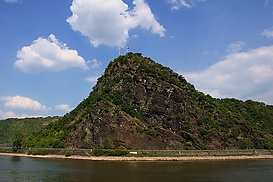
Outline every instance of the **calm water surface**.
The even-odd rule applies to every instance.
[[[159,182],[163,181],[166,182],[178,181],[183,182],[225,182],[229,181],[248,182],[269,182],[273,181],[273,160],[242,160],[220,161],[206,161],[184,162],[120,162],[98,161],[92,161],[65,159],[45,159],[22,157],[0,156],[0,182],[29,181],[89,181],[93,182],[100,181],[107,181],[150,182],[154,181]]]

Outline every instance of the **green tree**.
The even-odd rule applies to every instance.
[[[22,139],[23,137],[22,132],[18,131],[16,131],[15,134],[14,139],[13,137],[12,143],[13,147],[12,145],[13,152],[17,152],[18,150],[22,148]]]

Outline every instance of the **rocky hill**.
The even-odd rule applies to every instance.
[[[56,122],[52,122],[43,130],[26,139],[25,146],[59,147],[76,148],[109,148],[132,149],[235,149],[257,148],[273,149],[273,106],[268,106],[263,103],[248,100],[244,102],[236,99],[215,99],[196,90],[192,84],[188,83],[184,77],[172,71],[171,69],[156,63],[149,58],[144,57],[139,53],[128,53],[124,56],[120,56],[110,63],[88,97],[84,100],[72,111]]]

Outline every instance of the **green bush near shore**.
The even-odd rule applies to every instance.
[[[65,151],[64,155],[66,156],[64,157],[68,157],[72,155],[72,152],[70,150],[66,150],[68,151]]]
[[[29,155],[48,155],[49,154],[48,150],[40,148],[38,149],[39,148],[35,149],[35,148],[30,150],[26,153]]]

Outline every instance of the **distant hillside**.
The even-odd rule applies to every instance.
[[[12,140],[14,137],[16,133],[20,133],[24,138],[29,137],[27,136],[34,134],[32,133],[36,131],[40,131],[40,130],[51,122],[53,122],[59,119],[61,117],[48,117],[44,118],[33,118],[19,119],[13,118],[4,120],[0,120],[0,146],[12,145]]]
[[[156,63],[149,58],[144,57],[139,53],[128,53],[124,56],[120,56],[110,63],[88,97],[84,100],[73,110],[57,122],[51,123],[41,131],[28,138],[25,143],[26,146],[58,147],[79,148],[109,148],[132,149],[241,149],[252,148],[273,149],[273,106],[268,106],[262,103],[249,100],[245,102],[234,99],[215,99],[196,90],[192,84],[188,83],[184,77],[172,71],[171,69]]]

